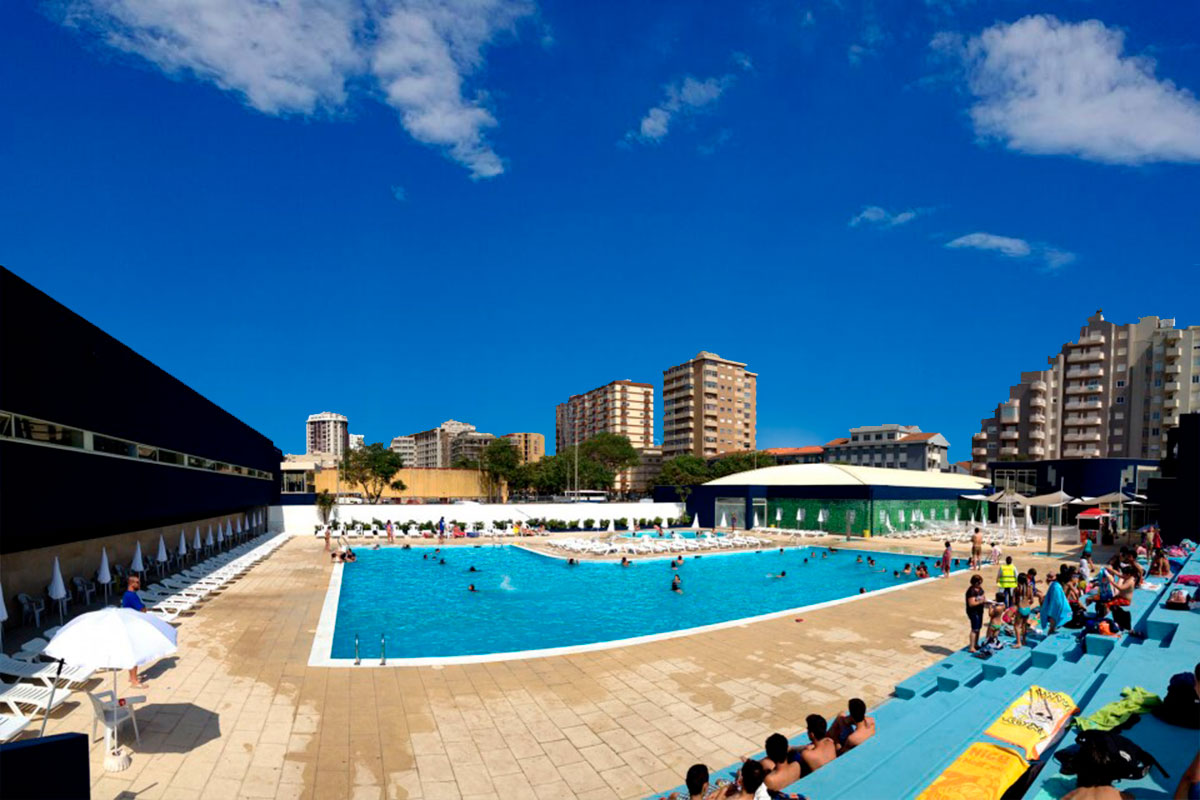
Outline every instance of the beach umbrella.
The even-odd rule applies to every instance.
[[[198,553],[202,548],[200,529],[198,525],[195,530],[192,547],[193,552]]]
[[[728,526],[727,515],[723,512],[721,516],[720,523],[720,527],[724,528]]]
[[[753,517],[753,529],[758,529],[760,526],[759,518],[757,512],[754,512]]]
[[[161,564],[168,562],[168,555],[163,536],[160,534],[160,541],[155,561]]]
[[[208,548],[212,548],[214,545],[214,540],[212,528],[211,523],[208,527],[207,536],[205,546]]]
[[[691,527],[695,530],[699,530],[701,526],[698,515],[696,515],[693,519]]]
[[[230,541],[233,537],[233,530],[231,521],[227,519],[225,526],[225,539]]]
[[[181,529],[178,550],[179,555],[181,558],[187,555],[188,550],[186,540],[186,535],[185,531]]]
[[[2,652],[2,638],[3,622],[7,620],[8,614],[6,605],[3,599],[4,595],[1,586],[0,589],[0,652]]]
[[[222,544],[224,539],[224,535],[222,525],[218,522],[217,529],[216,543],[218,547]]]
[[[777,525],[781,524],[782,518],[782,508],[777,506],[776,521]]]
[[[237,524],[236,533],[240,536],[242,532],[242,521],[240,515],[237,520]]]
[[[636,532],[637,528],[636,522],[634,518],[630,517],[627,522],[627,529],[632,532]]]
[[[954,517],[954,522],[957,523],[960,521],[960,510],[956,508],[955,510]]]
[[[105,600],[107,604],[109,594],[109,590],[112,580],[106,547],[102,547],[102,556],[100,565],[97,571],[97,580],[104,586]]]
[[[131,572],[142,573],[146,570],[143,563],[142,551],[140,541],[137,541],[135,547],[135,552],[130,567]]]
[[[58,557],[56,556],[53,564],[51,582],[47,589],[47,593],[50,598],[58,602],[60,614],[60,624],[63,620],[65,601],[67,593],[62,576]]]
[[[615,533],[615,520],[610,518],[608,522],[607,532],[611,533]]]
[[[44,655],[63,661],[68,665],[114,670],[113,703],[114,713],[118,704],[117,684],[117,671],[138,667],[176,652],[176,632],[174,628],[156,616],[125,608],[106,608],[101,610],[82,614],[60,629],[43,650]],[[111,749],[115,749],[117,733],[115,731]]]

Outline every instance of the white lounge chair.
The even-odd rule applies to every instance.
[[[51,689],[30,684],[17,683],[9,684],[0,680],[0,702],[6,704],[12,711],[14,715],[23,716],[19,706],[28,706],[39,710],[45,713],[57,707],[71,694],[70,690],[62,689],[55,690],[53,694],[53,704],[51,705]]]
[[[0,742],[6,742],[12,739],[30,724],[30,719],[21,715],[16,715],[0,714]]]
[[[94,673],[92,669],[79,666],[62,666],[60,674],[58,663],[36,663],[17,660],[6,655],[0,654],[0,674],[27,680],[40,681],[48,688],[54,685],[56,678],[68,684],[79,684],[88,681]]]

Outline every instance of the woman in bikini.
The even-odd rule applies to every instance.
[[[1017,577],[1018,582],[1015,592],[1015,602],[1017,612],[1013,619],[1014,634],[1016,639],[1014,647],[1019,648],[1023,646],[1029,623],[1028,621],[1033,611],[1035,596],[1027,574],[1021,573]]]

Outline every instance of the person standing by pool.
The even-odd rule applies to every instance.
[[[981,567],[982,559],[982,554],[983,536],[979,527],[975,527],[971,542],[971,560],[969,565],[971,569],[978,571]]]
[[[942,577],[948,577],[950,573],[951,562],[952,558],[952,550],[950,541],[945,541],[944,544],[945,548],[941,558],[940,564],[942,571]]]
[[[971,575],[970,585],[965,594],[966,612],[970,625],[969,652],[974,653],[978,651],[979,638],[983,623],[985,596],[982,575]]]
[[[1011,556],[1007,556],[1004,564],[999,567],[997,575],[997,587],[1004,592],[1006,606],[1013,606],[1013,591],[1017,586],[1017,578],[1016,569],[1013,565]]]
[[[325,552],[330,552],[331,542],[331,527],[327,524],[324,529]]]
[[[995,565],[999,564],[1002,553],[1000,548],[999,541],[993,541],[990,556],[991,563]]]
[[[1018,648],[1022,647],[1029,628],[1029,620],[1033,612],[1035,601],[1035,595],[1027,574],[1022,573],[1017,576],[1017,585],[1015,590],[1016,614],[1013,618],[1014,633],[1016,640],[1014,647]]]
[[[137,592],[140,587],[140,578],[136,575],[130,575],[127,582],[127,589],[122,598],[122,608],[131,609],[143,613],[147,613],[147,609]],[[130,683],[131,687],[140,688],[146,686],[139,679],[136,665],[129,670]]]
[[[443,542],[445,537],[445,519],[443,515],[439,520],[437,525],[438,529],[438,535],[439,543]]]
[[[389,544],[395,544],[394,533],[394,529],[392,521],[388,519],[385,528],[386,530],[387,540]]]

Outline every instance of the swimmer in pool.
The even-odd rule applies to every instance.
[[[822,559],[826,559],[828,557],[828,553],[822,553],[821,557]]]
[[[632,566],[632,562],[628,558],[623,556],[619,566],[626,567]]]
[[[426,553],[422,555],[423,559],[424,560],[428,560],[428,554]]]
[[[470,584],[467,590],[469,592],[474,593],[478,592],[474,584]]]
[[[677,573],[673,578],[670,589],[673,592],[682,594],[683,592],[681,584],[681,578]]]
[[[440,565],[445,565],[445,563],[446,563],[444,558],[441,558],[439,562]]]
[[[860,563],[859,564],[863,563],[863,559],[861,555],[859,555],[856,560],[856,563]]]
[[[478,571],[474,565],[471,565],[468,571],[473,573]]]
[[[776,575],[774,574],[767,576],[773,579],[781,579],[786,577],[786,572],[785,570]]]
[[[907,575],[913,574],[912,573],[911,565],[906,563],[902,571],[902,574]]]

